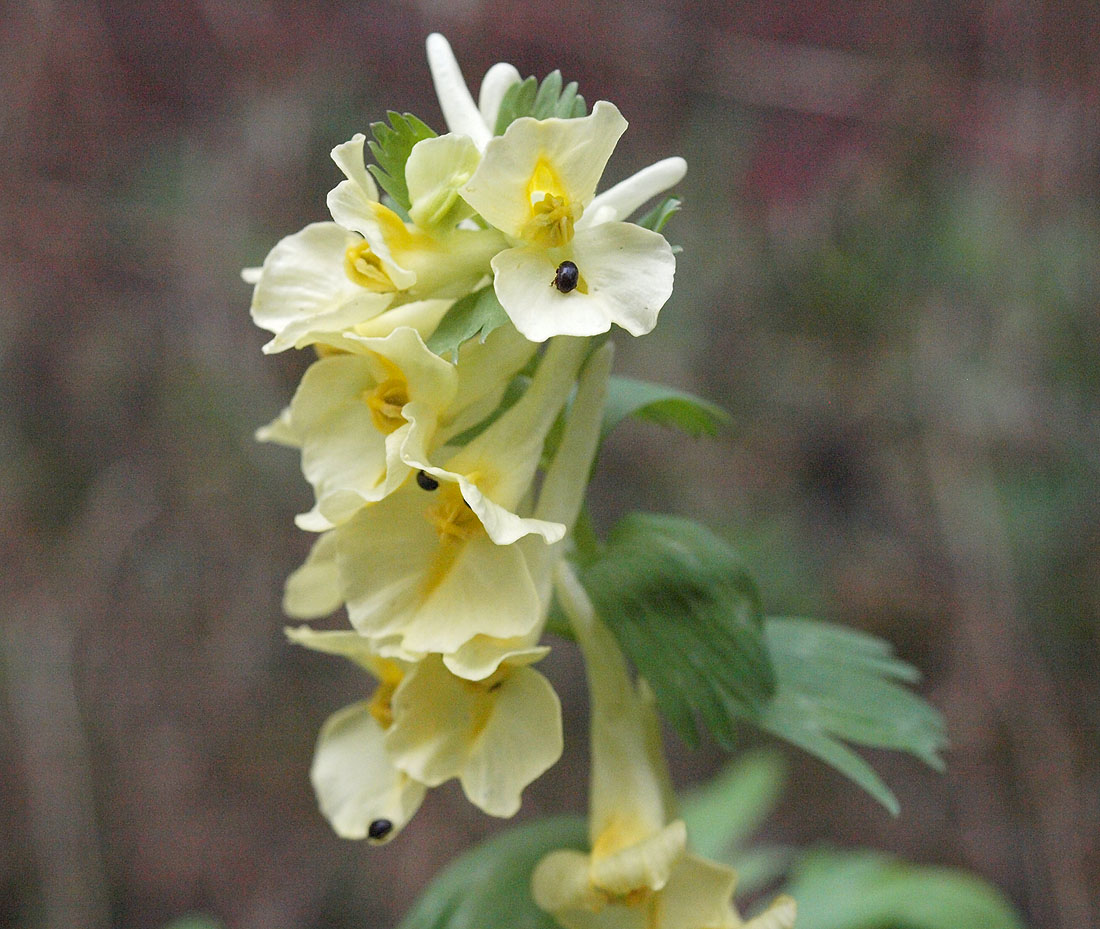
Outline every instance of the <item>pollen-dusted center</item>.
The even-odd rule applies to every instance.
[[[406,420],[402,414],[403,407],[409,402],[408,385],[404,379],[395,377],[384,380],[374,388],[363,391],[361,398],[370,409],[373,423],[381,433],[390,434],[405,424]]]
[[[398,289],[382,267],[381,260],[372,250],[368,242],[364,240],[348,246],[345,252],[344,261],[345,272],[351,281],[373,292],[382,293],[390,293]]]
[[[426,516],[436,531],[441,542],[470,540],[485,531],[481,522],[462,496],[460,489],[457,484],[450,483],[442,490],[439,500],[425,510]]]
[[[574,224],[577,218],[573,204],[563,197],[549,193],[545,193],[542,200],[532,203],[532,216],[528,221],[523,233],[523,238],[548,248],[560,247],[572,240],[574,233]]]

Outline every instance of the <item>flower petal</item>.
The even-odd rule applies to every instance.
[[[457,775],[469,800],[486,812],[498,816],[511,816],[519,809],[521,790],[559,759],[562,748],[560,704],[551,686],[540,674],[527,667],[501,669],[502,677],[491,685],[470,683],[451,674],[435,656],[417,664],[393,694],[394,724],[386,734],[386,747],[395,765],[417,780],[433,786]]]
[[[483,680],[493,674],[505,660],[512,665],[527,665],[542,659],[551,649],[547,646],[533,646],[539,635],[532,635],[503,639],[480,635],[474,637],[453,653],[443,656],[444,665],[454,674],[471,681]]]
[[[659,900],[661,929],[698,929],[703,926],[713,929],[735,929],[743,924],[732,907],[731,899],[738,874],[731,868],[688,853],[679,859]]]
[[[623,896],[639,890],[660,891],[669,881],[674,867],[686,851],[686,828],[683,820],[677,820],[645,838],[620,847],[612,854],[601,854],[600,843],[606,839],[612,845],[620,845],[619,828],[623,828],[623,835],[632,834],[635,824],[631,822],[610,822],[591,853],[590,876],[594,887],[612,896]]]
[[[343,604],[343,600],[336,561],[336,539],[327,533],[317,538],[304,564],[292,573],[286,580],[282,607],[285,613],[294,619],[315,619],[330,615]]]
[[[491,136],[491,130],[486,124],[469,91],[448,41],[441,34],[433,33],[426,40],[427,55],[434,86],[448,127],[451,131],[469,136],[480,150],[484,148]]]
[[[437,227],[451,228],[473,212],[460,197],[458,191],[471,177],[480,160],[480,153],[469,137],[451,133],[446,135],[422,140],[413,147],[405,166],[405,174],[411,205],[409,211],[410,218],[421,228],[430,229]]]
[[[797,905],[795,899],[787,895],[778,895],[765,911],[742,925],[739,929],[794,929],[797,911]]]
[[[393,494],[361,511],[356,517],[334,530],[340,579],[352,626],[371,639],[398,637],[405,654],[454,652],[477,634],[507,639],[529,633],[542,618],[541,604],[522,551],[514,545],[497,545],[479,529],[471,539],[441,541],[426,513],[434,500],[411,479]]]
[[[363,354],[341,354],[317,360],[305,373],[290,406],[295,433],[301,438],[303,472],[314,488],[317,501],[315,511],[298,522],[308,528],[327,528],[345,521],[367,503],[377,501],[395,490],[408,475],[409,467],[401,457],[404,443],[413,439],[419,449],[432,442],[438,417],[452,402],[458,385],[455,367],[429,350],[415,330],[401,326],[384,338],[366,338],[347,333],[345,342]],[[400,403],[399,409],[385,406]]]
[[[463,191],[464,198],[489,223],[509,235],[520,237],[532,214],[532,185],[541,166],[554,176],[560,197],[582,209],[591,201],[605,166],[627,124],[615,105],[599,100],[589,116],[576,119],[551,118],[543,120],[526,117],[515,120],[502,135],[489,141],[480,164]]]
[[[277,417],[269,423],[257,429],[254,434],[255,439],[260,442],[268,442],[294,448],[299,448],[301,443],[294,429],[291,419],[289,406],[282,409]]]
[[[347,231],[332,223],[317,223],[281,240],[266,257],[260,279],[256,285],[251,306],[252,317],[257,325],[276,335],[264,348],[268,354],[294,347],[299,348],[379,315],[392,302],[392,296],[370,292],[351,281],[344,270],[344,256],[347,246],[356,240]]]
[[[607,899],[593,889],[589,880],[589,856],[574,848],[552,851],[540,860],[532,874],[532,896],[540,908],[555,915],[559,920],[571,910],[589,911],[593,914],[606,906]],[[606,923],[602,920],[593,920],[589,925],[603,927]],[[567,919],[562,924],[569,926],[575,925]]]
[[[478,104],[481,115],[490,132],[494,132],[502,100],[508,89],[513,85],[521,82],[521,77],[517,69],[509,63],[501,62],[495,64],[486,72],[480,87]]]
[[[485,535],[464,544],[435,587],[422,599],[414,613],[400,628],[406,648],[413,651],[452,653],[478,634],[502,638],[521,636],[529,632],[541,619],[540,602],[521,550],[515,545],[497,545]],[[389,625],[386,631],[399,631],[394,625]]]
[[[564,295],[554,287],[556,269],[563,256],[554,251],[531,246],[508,249],[495,256],[491,263],[495,275],[494,288],[498,299],[519,332],[532,342],[542,342],[559,335],[589,336],[608,331],[612,321],[602,300],[597,300],[577,289]],[[576,261],[586,275],[581,260]]]
[[[296,627],[288,627],[284,629],[285,636],[293,643],[320,652],[346,658],[370,673],[378,680],[400,680],[404,670],[400,664],[380,656],[374,649],[370,640],[354,631],[348,630],[316,630],[308,626],[303,625]]]
[[[489,696],[495,698],[488,720],[476,735],[459,780],[468,799],[489,815],[508,817],[515,814],[520,807],[522,790],[553,765],[561,756],[563,745],[560,703],[552,685],[540,674],[528,666],[510,669],[495,691],[491,685]]]
[[[455,301],[451,299],[427,299],[399,305],[363,323],[356,325],[353,330],[355,335],[366,337],[384,337],[398,327],[406,326],[417,330],[423,339],[428,339],[437,327],[440,321]]]
[[[568,249],[513,248],[501,252],[492,259],[495,293],[517,329],[531,341],[542,341],[555,335],[587,336],[602,333],[614,323],[636,336],[652,331],[660,310],[672,292],[676,258],[663,236],[633,224],[613,222],[578,230]],[[563,294],[554,285],[557,264],[567,257],[578,266],[582,286]]]
[[[364,197],[372,201],[379,201],[379,193],[375,181],[365,167],[364,149],[366,138],[364,134],[358,132],[349,141],[336,146],[331,153],[331,157],[349,181],[353,182],[361,191]]]
[[[647,201],[675,185],[686,175],[687,162],[681,157],[671,157],[658,162],[645,168],[611,188],[596,196],[577,223],[577,230],[603,222],[624,220]]]
[[[344,708],[329,718],[321,729],[311,770],[311,779],[322,811],[340,837],[351,839],[368,838],[372,823],[387,821],[391,828],[382,839],[389,840],[399,832],[419,808],[425,793],[425,787],[394,767],[386,754],[383,730],[370,713],[365,701]]]

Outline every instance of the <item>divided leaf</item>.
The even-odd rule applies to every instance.
[[[653,688],[660,710],[690,745],[698,742],[696,714],[723,747],[733,748],[737,719],[758,714],[775,689],[775,677],[764,642],[760,601],[755,585],[727,543],[700,525],[670,516],[635,513],[624,518],[611,532],[606,547],[596,561],[580,566],[581,578],[598,612],[640,674]]]
[[[403,115],[388,110],[389,125],[382,121],[371,123],[370,128],[374,141],[368,141],[368,146],[378,164],[367,166],[378,183],[400,206],[405,213],[411,206],[405,176],[405,166],[413,147],[424,139],[435,137],[437,133],[415,116],[407,113]]]
[[[563,80],[560,71],[554,70],[539,84],[535,77],[531,76],[509,87],[502,99],[494,131],[495,135],[501,135],[514,120],[523,117],[533,117],[537,119],[556,118],[578,118],[586,115],[587,110],[584,98],[577,93],[578,83],[571,82],[563,87]]]
[[[495,329],[509,321],[507,314],[497,298],[492,284],[455,302],[443,317],[436,329],[426,342],[427,348],[441,356],[450,354],[455,358],[459,346],[469,339],[479,335],[482,341]]]
[[[497,835],[455,859],[433,880],[399,925],[398,929],[561,929],[552,916],[538,908],[531,895],[530,882],[534,867],[545,854],[560,848],[588,849],[586,821],[578,817],[560,816],[530,823]]]
[[[675,197],[667,197],[644,216],[637,221],[637,225],[656,232],[661,232],[671,217],[681,209],[682,201]]]
[[[626,417],[631,416],[667,427],[679,429],[693,437],[704,435],[715,436],[723,425],[729,424],[730,416],[724,409],[692,394],[661,385],[623,377],[612,377],[609,383],[601,436],[605,437]]]
[[[946,745],[945,723],[937,710],[903,685],[914,683],[920,676],[913,667],[893,656],[890,644],[855,630],[813,620],[793,618],[768,618],[763,626],[777,681],[776,693],[759,716],[751,720],[755,725],[810,752],[859,784],[896,816],[899,808],[896,798],[867,762],[843,743],[905,751],[938,770],[944,769],[939,753]]]

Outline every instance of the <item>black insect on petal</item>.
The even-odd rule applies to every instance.
[[[393,829],[393,823],[386,819],[378,819],[371,822],[368,827],[368,835],[371,840],[380,840],[386,837]]]
[[[416,479],[418,486],[422,489],[428,491],[433,491],[439,488],[439,481],[421,469],[417,474]]]
[[[572,291],[576,289],[579,283],[579,271],[577,266],[573,261],[565,260],[557,268],[552,285],[560,292],[564,294]]]

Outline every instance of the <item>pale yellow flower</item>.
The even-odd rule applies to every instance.
[[[537,904],[568,929],[793,929],[795,905],[787,896],[777,899],[766,913],[746,923],[738,917],[731,900],[737,874],[732,869],[689,853],[684,822],[673,818],[673,800],[651,693],[644,685],[632,685],[623,656],[609,632],[597,619],[583,590],[564,564],[559,569],[556,588],[584,654],[591,694],[592,734],[592,774],[589,825],[590,853],[562,849],[545,856],[532,874],[532,891]]]
[[[502,250],[492,259],[495,293],[516,327],[530,340],[541,341],[558,334],[585,336],[606,332],[614,322],[636,336],[650,331],[672,290],[675,262],[671,247],[660,234],[619,220],[638,205],[637,196],[643,191],[650,196],[682,177],[682,160],[663,163],[643,173],[601,204],[596,199],[596,189],[607,162],[627,124],[614,104],[599,100],[588,117],[573,119],[516,119],[501,136],[489,140],[480,163],[461,195],[486,221],[507,235],[515,247]]]
[[[273,333],[274,337],[263,348],[269,353],[330,340],[343,331],[382,314],[393,302],[393,295],[364,287],[345,273],[345,253],[359,241],[358,237],[334,223],[317,223],[281,240],[267,256],[261,269],[248,277],[255,285],[251,309],[252,318],[258,326]]]
[[[528,665],[545,655],[546,648],[531,648],[511,656],[487,679],[475,682],[459,678],[447,670],[437,654],[412,664],[379,657],[367,639],[353,632],[319,632],[303,627],[288,629],[287,636],[297,644],[350,659],[379,680],[372,698],[337,711],[321,728],[311,774],[321,810],[341,837],[386,840],[398,834],[418,808],[427,788],[457,777],[469,800],[489,815],[509,817],[519,809],[523,789],[559,759],[562,748],[560,705],[551,685]]]
[[[297,644],[347,658],[372,674],[378,681],[372,698],[345,707],[330,717],[324,724],[319,735],[311,768],[311,778],[321,811],[342,838],[387,841],[396,836],[417,811],[426,793],[426,786],[395,766],[386,749],[386,735],[393,725],[392,698],[409,669],[407,665],[382,658],[371,650],[367,641],[353,632],[318,632],[303,626],[286,630],[288,638]]]
[[[524,547],[514,544],[528,536],[539,536],[538,546],[559,541],[565,535],[566,525],[518,514],[530,492],[545,438],[571,390],[586,348],[582,340],[566,340],[552,342],[528,390],[513,406],[461,450],[440,450],[441,466],[432,463],[426,449],[415,450],[408,442],[403,452],[407,464],[418,472],[394,491],[333,530],[335,559],[342,592],[353,627],[375,642],[382,653],[412,661],[431,652],[451,656],[478,635],[507,641],[530,635],[544,617],[544,607]]]
[[[418,216],[431,224],[427,229],[406,221],[379,200],[377,187],[364,166],[364,135],[358,134],[333,150],[332,156],[347,178],[328,194],[328,206],[336,224],[359,235],[344,252],[345,275],[367,290],[402,301],[432,298],[459,298],[473,291],[489,273],[489,260],[506,244],[497,231],[456,225],[464,214],[456,192],[464,178],[469,177],[479,156],[470,142],[459,137],[441,137],[417,143],[409,160],[412,167],[411,197]]]

